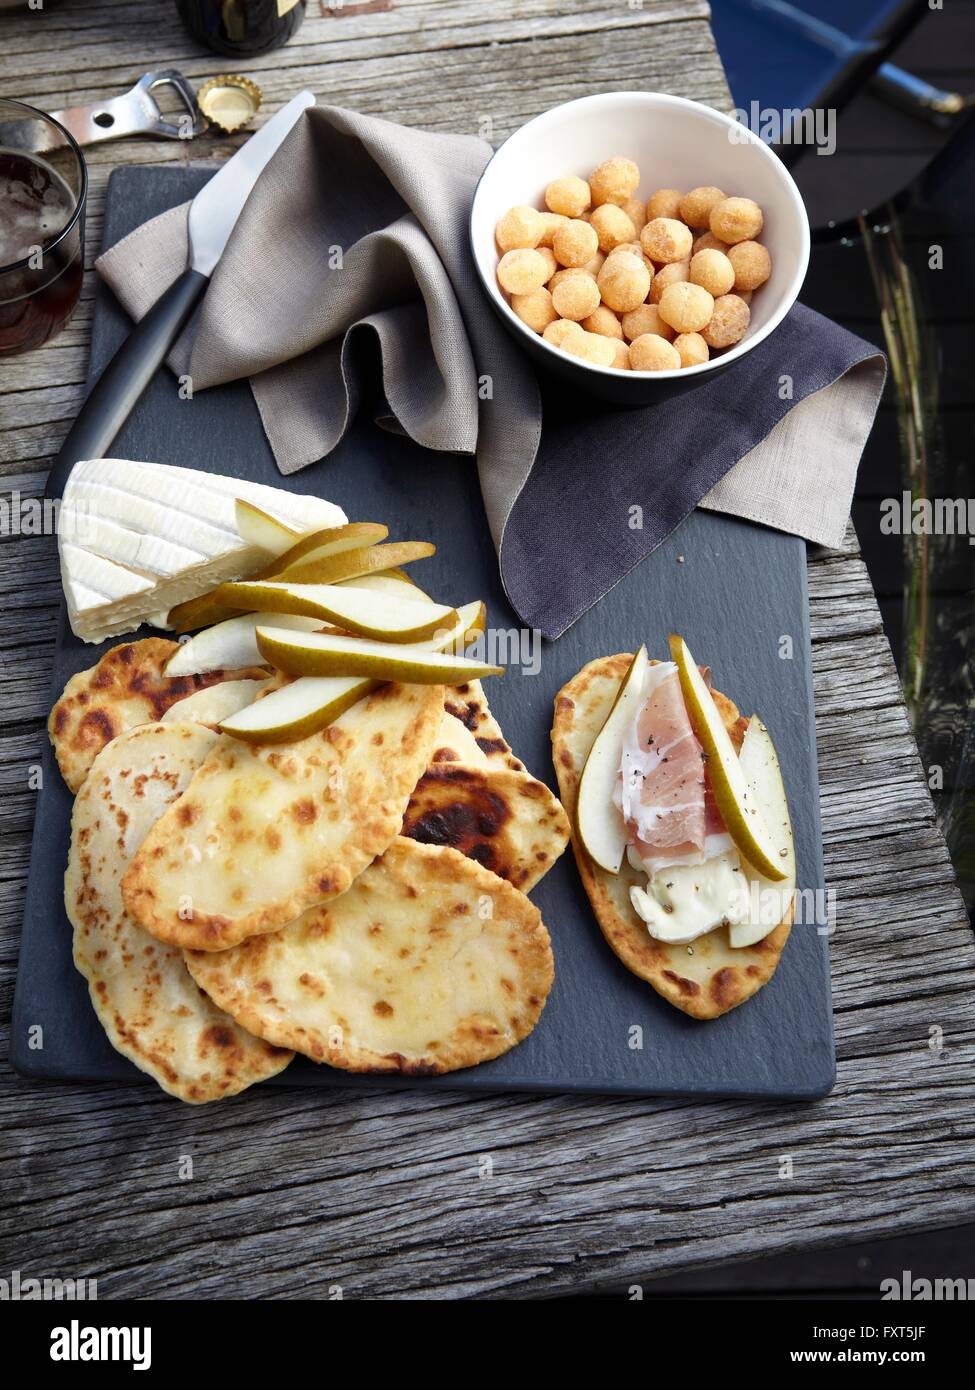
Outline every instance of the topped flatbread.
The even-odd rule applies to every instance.
[[[138,922],[159,939],[194,949],[221,950],[295,920],[307,907],[339,896],[398,833],[410,794],[429,760],[443,712],[442,685],[382,685],[318,733],[290,744],[252,745],[222,735],[186,789],[150,831],[122,881],[123,901]]]
[[[537,910],[523,894],[453,849],[427,846],[400,837],[338,899],[310,910],[284,930],[252,939],[233,950],[216,953],[186,952],[187,965],[199,985],[243,1026],[267,1040],[347,1071],[432,1075],[470,1066],[501,1055],[531,1033],[542,1011],[554,977],[550,938]]]
[[[160,943],[141,929],[125,911],[118,883],[148,829],[182,791],[211,748],[216,736],[199,725],[152,723],[123,733],[98,755],[73,807],[71,847],[65,881],[65,907],[74,930],[74,963],[88,981],[92,1005],[113,1046],[176,1097],[195,1104],[232,1095],[286,1067],[293,1056],[245,1032],[198,988],[186,969],[181,950]]]
[[[774,973],[790,931],[791,913],[766,937],[750,947],[731,948],[727,927],[721,926],[694,940],[693,945],[663,942],[652,937],[630,902],[630,887],[646,881],[624,858],[619,874],[611,875],[592,863],[579,842],[575,821],[579,781],[591,748],[609,714],[633,657],[626,653],[596,659],[584,667],[557,695],[552,733],[553,754],[562,800],[573,826],[573,847],[580,874],[604,937],[623,964],[675,1006],[695,1018],[710,1019],[722,1015],[753,995]],[[735,746],[740,747],[747,724],[731,701],[715,690],[711,692]]]
[[[231,680],[266,680],[268,673],[261,667],[211,671],[204,674],[169,678],[163,674],[165,665],[178,648],[177,642],[154,637],[117,645],[104,654],[95,666],[72,676],[51,712],[47,726],[62,775],[70,790],[76,794],[99,751],[126,729],[160,719],[173,704],[200,690]]]

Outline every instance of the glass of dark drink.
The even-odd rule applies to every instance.
[[[84,211],[87,188],[87,169],[82,153],[74,139],[59,123],[41,111],[17,101],[0,99],[0,356],[26,352],[47,342],[67,323],[77,303],[82,285]]]

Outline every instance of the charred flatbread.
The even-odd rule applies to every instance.
[[[118,735],[130,728],[161,719],[170,707],[195,692],[229,680],[266,679],[268,672],[260,667],[213,671],[198,675],[170,678],[163,675],[165,665],[178,648],[178,643],[163,638],[147,638],[113,647],[92,667],[71,677],[49,716],[48,729],[62,776],[72,792],[77,793],[98,753]]]
[[[525,771],[524,764],[514,755],[490,709],[480,681],[471,681],[460,686],[448,688],[445,694],[444,706],[447,713],[455,717],[470,734],[490,765],[510,768],[517,771]]]
[[[293,1055],[247,1033],[203,993],[189,976],[181,950],[158,942],[139,927],[125,911],[119,885],[125,869],[149,828],[186,786],[214,742],[214,735],[199,725],[153,723],[123,733],[98,755],[73,805],[71,848],[65,880],[65,906],[74,931],[74,961],[88,982],[92,1005],[113,1046],[156,1080],[166,1092],[195,1104],[229,1096],[285,1068]]]
[[[565,850],[571,830],[562,805],[548,787],[525,772],[488,764],[477,766],[448,762],[432,763],[414,789],[405,813],[402,834],[422,843],[452,847],[527,893],[531,890]]]
[[[456,851],[398,838],[343,896],[309,911],[289,927],[221,953],[186,952],[187,964],[197,983],[244,1027],[271,1042],[346,1071],[433,1075],[481,1063],[504,1053],[529,1034],[539,1019],[554,977],[550,938],[537,910],[523,894]]]
[[[720,927],[695,940],[692,947],[656,941],[630,903],[629,888],[645,880],[625,859],[618,875],[611,875],[593,864],[579,842],[575,818],[579,782],[588,754],[612,707],[633,655],[623,653],[591,661],[557,695],[552,735],[554,759],[562,801],[573,825],[572,845],[580,874],[604,937],[625,966],[683,1012],[700,1019],[716,1018],[745,1001],[773,976],[790,931],[791,913],[766,937],[751,947],[731,948],[727,927]],[[735,745],[739,748],[747,725],[732,701],[714,690],[713,696]]]

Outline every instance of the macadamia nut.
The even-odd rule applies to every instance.
[[[598,249],[594,256],[579,268],[586,273],[596,278],[606,259],[606,254]]]
[[[736,291],[751,292],[767,281],[771,272],[771,258],[766,248],[757,242],[747,240],[730,247],[728,254],[728,259],[734,271],[734,287]]]
[[[722,190],[713,186],[701,186],[691,190],[680,202],[679,216],[689,227],[706,229],[709,225],[710,213],[715,206],[725,200],[726,196]]]
[[[502,257],[497,270],[498,279],[503,289],[514,295],[526,295],[543,286],[549,277],[548,264],[545,259],[536,249],[520,248],[509,251]]]
[[[535,248],[541,239],[544,228],[543,216],[539,211],[526,205],[518,205],[508,210],[498,222],[495,235],[499,247],[503,253],[520,248]]]
[[[633,197],[626,200],[626,202],[620,205],[623,211],[633,224],[635,232],[638,236],[647,219],[646,206],[639,198]]]
[[[550,247],[540,245],[536,249],[538,254],[542,256],[546,263],[548,270],[546,281],[550,279],[557,273],[559,268],[553,252]]]
[[[631,342],[629,352],[631,370],[639,371],[657,371],[678,369],[681,365],[680,356],[670,343],[660,336],[653,334],[645,334]]]
[[[610,365],[618,370],[630,370],[629,349],[627,344],[621,340],[614,340],[613,343],[615,355],[613,361]]]
[[[623,242],[612,251],[609,255],[614,255],[625,250],[641,259],[645,267],[651,275],[651,281],[656,271],[655,266],[648,256],[645,254],[639,241]]]
[[[605,367],[611,366],[615,359],[616,354],[613,340],[581,330],[579,334],[567,334],[562,341],[562,350],[585,361]]]
[[[560,226],[569,220],[566,216],[549,212],[544,212],[540,214],[543,220],[543,229],[541,238],[538,244],[539,248],[546,247],[551,248],[555,232]]]
[[[740,341],[746,332],[750,318],[750,307],[736,294],[727,294],[716,299],[710,321],[700,332],[709,348],[718,349],[728,347]]]
[[[636,228],[623,210],[615,204],[607,203],[596,208],[590,216],[590,225],[597,233],[599,249],[605,253],[609,253],[621,243],[632,241],[636,236]]]
[[[742,197],[730,197],[716,204],[710,213],[710,230],[716,237],[730,244],[734,244],[756,238],[763,229],[763,214],[757,203],[750,199]]]
[[[647,222],[640,234],[640,240],[643,251],[655,262],[667,264],[689,259],[691,252],[693,239],[689,228],[679,221],[669,218],[656,218]]]
[[[654,276],[648,298],[651,304],[658,304],[663,292],[669,285],[682,282],[687,282],[689,278],[689,260],[684,260],[664,265]]]
[[[582,266],[594,256],[599,248],[597,233],[588,223],[578,219],[571,219],[556,230],[553,239],[553,249],[557,260],[562,266],[577,268]]]
[[[565,338],[569,333],[582,333],[583,330],[578,322],[557,318],[544,329],[542,336],[546,341],[557,347],[561,347]]]
[[[666,188],[655,191],[647,202],[646,217],[648,221],[662,218],[674,220],[680,217],[680,205],[683,195],[679,190]]]
[[[641,258],[631,253],[618,251],[608,257],[597,279],[598,288],[604,302],[612,310],[623,313],[634,309],[644,302],[651,287],[652,279]]]
[[[514,294],[511,298],[511,306],[516,315],[529,327],[537,333],[542,333],[546,327],[558,317],[553,305],[551,292],[546,288],[541,287],[523,295]]]
[[[585,274],[577,274],[562,280],[552,293],[553,305],[558,315],[563,318],[580,321],[588,317],[599,307],[601,299],[600,291],[595,280]]]
[[[665,289],[659,301],[658,307],[661,318],[679,333],[698,332],[708,324],[714,310],[714,299],[702,286],[688,282],[673,284]]]
[[[721,242],[711,231],[707,231],[695,238],[692,249],[693,253],[706,249],[713,249],[726,253],[728,249],[727,243]]]
[[[705,249],[693,255],[690,262],[689,277],[690,282],[704,287],[714,298],[729,292],[735,283],[735,271],[727,255],[720,251],[711,249]]]
[[[621,204],[635,194],[640,181],[640,172],[638,166],[630,159],[620,156],[615,156],[605,161],[591,176],[589,182],[593,204],[597,207],[610,203]]]
[[[703,337],[698,333],[688,333],[680,335],[673,340],[673,345],[680,357],[682,367],[701,365],[709,360],[709,349]]]
[[[622,328],[625,337],[631,341],[645,334],[654,334],[670,341],[674,336],[674,330],[660,317],[658,305],[653,304],[644,304],[624,314],[622,318]]]
[[[545,204],[550,211],[572,219],[578,218],[591,207],[592,199],[589,183],[577,176],[568,176],[551,181],[545,191]]]
[[[582,326],[586,331],[599,334],[612,339],[622,339],[623,330],[619,319],[612,309],[602,304],[582,322]]]
[[[559,268],[547,283],[547,287],[552,293],[562,281],[574,275],[585,275],[589,273],[584,267],[577,268]],[[590,278],[595,279],[595,275],[590,275]]]

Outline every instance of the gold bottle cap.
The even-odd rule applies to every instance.
[[[231,134],[247,125],[259,109],[262,98],[261,90],[252,80],[240,75],[218,75],[205,82],[197,94],[198,106],[211,123],[226,133]]]

